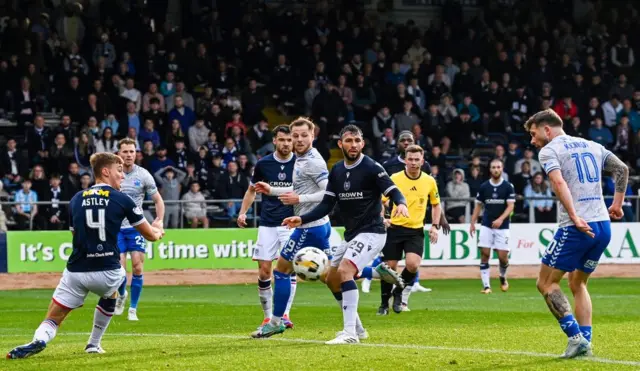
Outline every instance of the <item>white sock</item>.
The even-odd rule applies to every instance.
[[[295,275],[291,275],[291,290],[288,303],[287,304],[284,315],[288,317],[293,303],[297,287],[297,280]]]
[[[484,288],[490,287],[490,268],[488,264],[484,265],[481,264],[481,268],[480,270],[481,274],[481,278],[483,285]]]
[[[405,286],[402,292],[402,303],[406,305],[408,305],[408,301],[413,289],[413,284],[411,285]]]
[[[259,285],[258,289],[259,297],[262,308],[264,314],[264,318],[271,318],[272,316],[273,294],[273,290],[271,284],[271,279],[263,281],[259,279]],[[262,287],[266,285],[268,287]]]
[[[39,326],[36,330],[33,339],[34,341],[39,340],[43,341],[47,343],[54,339],[56,335],[58,326],[54,321],[49,319],[45,319]]]
[[[362,333],[366,330],[365,329],[358,314],[356,313],[357,317],[356,318],[356,333]],[[342,309],[342,300],[337,300],[337,304],[338,303],[340,308]]]
[[[99,306],[97,306],[94,312],[94,316],[93,327],[88,343],[96,346],[100,345],[103,336],[111,320],[113,313],[106,312],[104,309]]]
[[[353,336],[357,335],[356,329],[356,325],[358,317],[358,313],[357,313],[359,297],[359,291],[356,286],[355,281],[342,282],[343,292],[343,299],[342,303],[344,326],[344,331],[348,334]],[[350,287],[345,291],[345,287],[347,283]]]
[[[372,269],[372,278],[373,278],[376,279],[374,278],[380,279],[380,275],[376,269]]]

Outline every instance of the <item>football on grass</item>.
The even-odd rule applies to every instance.
[[[293,260],[294,270],[297,276],[301,279],[307,281],[315,281],[319,279],[326,268],[328,263],[328,257],[323,251],[315,247],[307,247],[302,249],[297,253],[295,255]]]

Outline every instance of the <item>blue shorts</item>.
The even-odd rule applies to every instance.
[[[607,247],[611,239],[611,225],[610,221],[602,221],[588,223],[595,235],[593,239],[586,234],[581,232],[574,226],[564,227],[557,230],[553,240],[548,246],[542,259],[542,263],[550,267],[558,269],[567,272],[571,272],[577,269],[587,273],[592,273],[596,268],[600,258]]]
[[[295,254],[303,248],[308,247],[315,247],[324,251],[330,259],[331,257],[331,251],[329,242],[329,238],[331,234],[331,226],[328,221],[326,224],[319,226],[308,228],[296,228],[290,236],[286,244],[282,249],[280,254],[286,261],[292,261]]]
[[[134,228],[128,228],[120,230],[117,243],[121,254],[129,252],[134,251],[145,253],[146,242],[143,236]]]

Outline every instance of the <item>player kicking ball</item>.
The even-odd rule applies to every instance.
[[[258,232],[257,246],[253,251],[253,260],[258,262],[258,293],[264,316],[261,327],[270,322],[272,316],[273,292],[271,280],[272,272],[272,263],[277,257],[280,250],[285,247],[292,231],[280,225],[283,219],[293,215],[293,206],[284,204],[275,196],[263,195]],[[276,149],[274,153],[264,157],[258,161],[255,167],[250,185],[244,196],[237,223],[240,228],[247,227],[246,214],[254,202],[256,195],[255,183],[265,182],[274,187],[291,187],[295,157],[292,152],[292,137],[288,126],[280,125],[273,130],[273,143]],[[282,320],[287,328],[293,328],[293,323],[289,318],[289,312],[294,299],[297,285],[296,274],[291,274],[290,279],[291,289],[289,299]]]
[[[387,196],[396,205],[394,215],[408,217],[407,203],[404,197],[379,163],[361,153],[365,143],[361,131],[356,125],[347,125],[342,129],[338,143],[344,155],[344,161],[339,162],[332,168],[328,178],[328,185],[322,202],[311,211],[302,215],[286,218],[282,223],[292,228],[324,218],[331,212],[337,202],[342,218],[345,222],[345,240],[335,251],[326,280],[330,288],[340,287],[342,297],[343,331],[338,332],[336,338],[327,342],[328,345],[359,343],[360,339],[357,332],[359,292],[354,277],[381,252],[386,240],[386,232],[382,215],[381,195]]]
[[[15,348],[6,355],[8,359],[26,358],[42,351],[55,336],[59,327],[71,311],[82,306],[88,293],[92,292],[100,297],[94,313],[93,328],[84,352],[91,353],[105,353],[101,345],[101,340],[111,320],[116,304],[117,290],[126,274],[120,263],[117,237],[124,218],[149,241],[157,241],[165,233],[160,229],[153,227],[144,219],[142,209],[129,197],[119,191],[121,183],[124,178],[122,159],[114,154],[108,153],[98,153],[91,156],[90,161],[96,182],[94,186],[87,190],[78,192],[70,201],[69,217],[73,239],[73,248],[62,277],[54,293],[45,318],[35,332],[32,342]]]
[[[124,179],[121,186],[122,192],[134,200],[137,206],[141,208],[146,194],[153,200],[156,212],[156,217],[152,224],[155,228],[163,229],[164,203],[153,177],[146,169],[135,164],[136,150],[136,142],[128,137],[119,141],[118,146],[118,154],[124,161]],[[131,321],[138,321],[137,309],[143,286],[143,269],[146,246],[146,242],[143,236],[125,219],[122,223],[121,230],[118,236],[118,245],[120,249],[120,256],[122,267],[126,269],[127,264],[127,253],[131,255],[132,266],[131,295],[130,306],[126,318]],[[119,288],[119,295],[116,305],[115,315],[123,314],[126,301],[128,294],[126,290],[126,276]]]
[[[378,315],[387,315],[389,311],[389,300],[393,295],[393,312],[398,313],[409,311],[408,302],[421,261],[424,251],[424,218],[429,200],[432,207],[432,225],[429,232],[430,243],[437,243],[441,212],[439,193],[435,179],[421,170],[424,160],[424,151],[420,146],[412,145],[404,150],[405,170],[394,174],[390,178],[406,198],[409,211],[409,218],[394,211],[399,206],[394,206],[392,210],[393,217],[389,220],[384,220],[387,227],[387,240],[382,251],[383,260],[395,271],[399,260],[405,257],[406,265],[401,274],[403,281],[407,283],[404,288],[400,287],[392,288],[391,284],[381,281],[381,305],[378,310]],[[383,197],[384,202],[388,201],[388,197]]]
[[[563,129],[563,120],[551,109],[535,113],[525,124],[525,128],[531,136],[531,143],[540,149],[539,160],[549,177],[551,185],[560,202],[559,225],[553,240],[548,246],[543,257],[536,286],[568,339],[568,344],[562,358],[571,358],[592,353],[591,339],[592,335],[592,305],[587,285],[589,279],[611,239],[611,229],[610,218],[619,219],[623,217],[622,205],[627,186],[629,170],[625,164],[607,149],[595,142],[566,135]],[[612,173],[615,180],[614,200],[608,210],[602,197],[601,174],[603,170]],[[561,289],[559,283],[567,272],[571,291],[574,297],[575,318],[567,298]]]
[[[475,224],[484,206],[484,210],[480,232],[478,246],[481,250],[481,260],[480,269],[483,288],[480,293],[487,294],[492,293],[490,282],[490,267],[489,262],[492,249],[498,250],[500,287],[503,292],[508,291],[509,287],[506,275],[509,264],[509,241],[510,233],[509,228],[510,216],[514,209],[515,201],[515,191],[513,185],[503,179],[503,164],[501,160],[495,159],[490,162],[490,179],[481,184],[476,200],[476,204],[470,221],[470,234],[473,238],[476,231]]]

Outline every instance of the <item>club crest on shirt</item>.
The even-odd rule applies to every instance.
[[[135,179],[137,180],[134,180],[134,186],[139,187],[143,186],[142,185],[141,181],[139,179]]]
[[[492,198],[497,199],[498,198],[498,194],[497,193],[493,193],[492,196]]]
[[[278,174],[278,178],[280,181],[284,181],[286,178],[286,174],[282,172]]]

